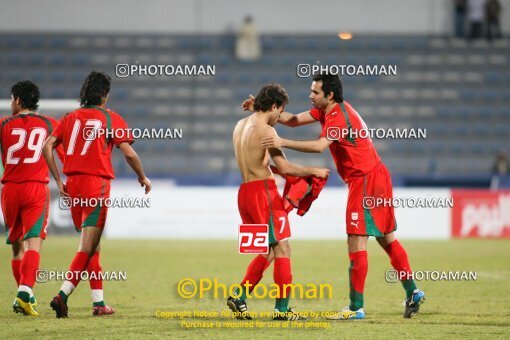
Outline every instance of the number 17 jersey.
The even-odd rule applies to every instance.
[[[134,141],[126,123],[120,115],[108,109],[97,106],[85,106],[65,115],[61,120],[59,126],[53,133],[58,142],[63,144],[65,156],[63,171],[67,176],[78,175],[86,175],[97,176],[109,179],[115,178],[111,160],[111,153],[114,145],[118,147],[122,143],[127,142],[131,144]]]
[[[49,183],[49,171],[42,153],[43,145],[46,139],[59,124],[54,118],[34,113],[25,113],[3,118],[0,122],[0,137],[2,160],[4,167],[4,172],[1,182],[6,183],[10,182],[17,183],[34,182]]]

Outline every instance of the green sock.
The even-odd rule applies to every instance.
[[[239,296],[239,300],[244,303],[247,297],[247,293],[245,287],[244,287],[240,289],[237,289],[235,296]],[[240,297],[239,295],[240,293]]]
[[[289,300],[288,296],[287,298],[277,298],[275,304],[275,309],[276,309],[280,312],[287,312],[288,310]]]
[[[409,280],[402,280],[401,282],[406,292],[406,298],[410,298],[412,295],[415,289],[417,289],[417,287],[413,279]]]
[[[350,293],[350,302],[349,309],[352,311],[356,311],[361,308],[363,308],[364,302],[364,298],[363,293],[356,292],[351,286]]]
[[[93,302],[93,307],[99,306],[101,307],[105,307],[105,305],[104,301],[101,301],[97,302]]]
[[[62,298],[65,304],[67,304],[68,298],[68,297],[62,290],[58,292],[60,293],[59,294]]]
[[[17,296],[17,298],[19,298],[25,302],[29,302],[30,300],[30,293],[22,291],[18,291]]]
[[[349,275],[349,283],[350,290],[349,294],[350,302],[349,309],[352,311],[356,311],[364,306],[364,294],[355,290],[352,283],[353,279],[353,268],[354,264],[352,260],[350,263],[349,271],[348,269]],[[355,278],[359,279],[359,275]]]
[[[31,296],[30,299],[30,303],[34,304],[36,301],[35,296]]]

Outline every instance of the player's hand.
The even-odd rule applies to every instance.
[[[317,168],[314,174],[314,176],[320,178],[324,179],[328,178],[330,171],[329,169],[325,168]]]
[[[244,101],[243,100],[242,107],[244,111],[254,111],[254,103],[255,99],[252,94],[251,96],[250,94],[249,98]]]
[[[151,181],[146,177],[142,178],[139,178],[138,181],[140,183],[142,187],[145,187],[145,194],[148,194],[151,190]]]
[[[57,184],[61,197],[70,197],[69,192],[68,194],[66,186],[62,181],[58,181]]]
[[[261,142],[261,146],[266,149],[273,148],[279,149],[283,147],[283,142],[281,138],[276,136],[270,136],[268,137],[264,137]]]

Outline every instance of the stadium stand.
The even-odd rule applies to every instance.
[[[308,35],[304,36],[266,35],[262,36],[263,56],[258,63],[244,63],[236,60],[233,53],[235,38],[229,35],[196,36],[178,35],[164,35],[88,34],[52,36],[41,34],[0,34],[0,49],[7,52],[0,54],[0,97],[9,98],[10,85],[19,80],[29,78],[40,86],[42,99],[64,99],[77,98],[83,77],[92,69],[107,71],[114,79],[109,107],[125,116],[131,127],[183,128],[183,140],[137,141],[136,146],[151,177],[174,176],[183,184],[235,184],[239,181],[231,143],[231,135],[235,122],[247,114],[240,110],[241,101],[258,90],[263,83],[280,82],[288,90],[291,100],[286,110],[297,113],[309,109],[309,80],[296,76],[297,64],[395,64],[398,68],[398,76],[371,76],[343,77],[344,96],[359,112],[370,128],[427,128],[427,140],[376,140],[376,147],[400,185],[426,184],[435,178],[459,179],[468,176],[480,186],[486,186],[494,158],[498,151],[507,147],[510,140],[510,43],[505,38],[490,44],[484,40],[472,42],[427,36],[359,37],[346,41],[330,35]],[[216,75],[211,77],[134,76],[128,80],[114,77],[116,63],[143,64],[216,64]],[[329,156],[286,152],[289,158],[298,163],[333,167]],[[294,129],[278,127],[279,135],[297,139],[315,138],[319,132],[319,126]],[[128,172],[123,162],[116,158],[118,176],[125,176]],[[58,116],[64,112],[46,112]]]

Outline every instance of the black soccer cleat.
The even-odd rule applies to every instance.
[[[420,289],[415,289],[413,293],[410,297],[405,300],[405,305],[404,318],[411,318],[416,314],[419,312],[420,306],[424,301],[425,300],[425,296],[424,292],[419,290]]]
[[[53,299],[50,304],[51,308],[56,312],[56,317],[59,318],[67,318],[68,316],[68,307],[67,305],[59,294],[53,298]]]
[[[247,306],[246,302],[242,302],[237,298],[229,297],[227,300],[227,305],[232,312],[233,312],[235,317],[240,320],[253,320],[247,311]]]
[[[306,320],[306,317],[299,315],[299,313],[295,311],[291,308],[290,308],[285,312],[281,312],[276,309],[274,310],[273,315],[273,320],[278,321],[302,321]]]

